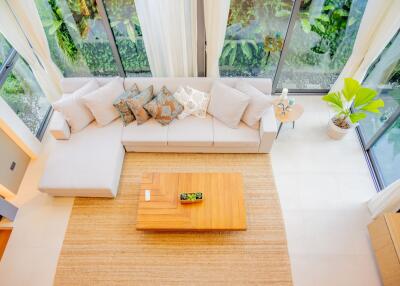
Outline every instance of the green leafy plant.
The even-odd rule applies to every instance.
[[[48,0],[48,3],[51,9],[52,15],[52,19],[49,19],[43,22],[43,24],[48,30],[49,35],[55,35],[58,45],[63,52],[67,59],[68,59],[72,62],[76,62],[79,56],[78,53],[78,49],[73,39],[69,32],[68,28],[76,29],[74,25],[68,25],[69,22],[64,20],[64,17],[62,11],[55,0]]]
[[[367,112],[374,113],[380,113],[380,109],[385,105],[382,99],[375,99],[377,95],[377,91],[362,86],[357,80],[350,78],[344,78],[344,86],[342,90],[338,92],[333,92],[325,95],[322,99],[328,103],[336,112],[333,122],[340,128],[347,129],[351,127],[351,124],[355,124],[367,116]]]

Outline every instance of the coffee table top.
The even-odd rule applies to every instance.
[[[145,173],[142,177],[138,206],[137,215],[136,229],[143,230],[246,230],[246,214],[244,202],[243,185],[243,180],[240,173]],[[198,203],[186,204],[181,204],[179,198],[179,194],[184,192],[192,193],[199,192],[203,192],[203,201]],[[151,190],[151,196],[150,201],[145,201],[145,190]]]

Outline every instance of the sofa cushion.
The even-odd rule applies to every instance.
[[[210,93],[211,97],[208,109],[209,113],[223,122],[228,126],[232,128],[238,128],[239,123],[242,116],[249,102],[250,98],[245,94],[218,81],[216,81],[213,85]]]
[[[209,114],[205,118],[201,118],[190,116],[180,120],[176,120],[170,123],[168,127],[168,146],[188,146],[192,147],[213,146],[213,125],[212,118]]]
[[[136,119],[137,124],[139,125],[145,123],[150,117],[148,113],[143,107],[144,105],[150,101],[153,97],[153,86],[151,85],[135,96],[126,100],[126,102],[128,106],[133,113]]]
[[[160,92],[156,95],[154,99],[145,105],[144,107],[152,116],[156,120],[163,125],[167,125],[183,111],[183,105],[180,104],[166,87],[163,87]]]
[[[71,136],[69,140],[57,140],[50,145],[50,153],[46,163],[42,178],[39,184],[39,189],[44,192],[54,195],[65,196],[99,196],[112,197],[117,194],[119,178],[123,160],[124,150],[121,143],[122,121],[119,119],[104,127],[99,127],[93,122],[82,131]]]
[[[254,87],[250,84],[244,81],[238,81],[235,87],[238,90],[244,93],[250,97],[250,101],[245,111],[241,120],[249,126],[254,129],[259,129],[259,122],[265,110],[273,105],[273,99],[270,94],[266,95]]]
[[[85,104],[90,110],[94,116],[96,120],[99,125],[104,126],[108,124],[118,117],[119,117],[119,114],[113,105],[113,101],[120,95],[125,91],[123,85],[123,79],[118,77],[117,77],[105,85],[94,91],[84,96],[82,99]]]
[[[129,125],[123,128],[122,135],[122,141],[123,145],[136,146],[167,146],[167,135],[168,127],[160,125],[155,119],[150,119],[143,124],[139,125],[136,121]]]
[[[213,118],[214,138],[214,146],[217,147],[258,147],[260,142],[259,131],[251,128],[242,122],[240,122],[238,128],[234,129],[227,126],[222,122],[215,118]]]
[[[123,121],[124,125],[125,126],[134,121],[135,120],[135,116],[134,115],[130,109],[127,103],[127,99],[132,98],[136,95],[138,95],[140,92],[136,84],[124,92],[114,100],[113,104],[116,109],[119,113],[122,121]]]
[[[78,132],[84,128],[94,120],[93,114],[91,112],[85,105],[82,99],[85,95],[97,90],[99,86],[96,80],[92,79],[80,88],[71,94],[64,94],[62,98],[52,104],[54,109],[62,114],[64,118],[67,122],[71,129],[72,133]]]

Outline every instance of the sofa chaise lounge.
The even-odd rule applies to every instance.
[[[204,119],[191,116],[181,120],[175,120],[165,127],[152,119],[142,125],[138,125],[134,122],[124,127],[120,118],[105,127],[98,127],[94,121],[82,131],[70,134],[68,125],[59,112],[54,112],[48,131],[57,139],[49,155],[39,186],[40,191],[56,196],[111,197],[116,197],[125,152],[177,152],[206,153],[270,153],[277,131],[276,120],[272,106],[264,114],[260,121],[260,130],[253,129],[241,122],[238,129],[229,128],[221,122],[209,115]],[[125,78],[123,87],[128,90],[135,82],[141,90],[153,84],[155,94],[165,85],[172,93],[180,86],[189,86],[205,92],[209,92],[215,79],[209,78]],[[88,82],[92,78],[64,78],[62,82],[63,93],[71,93],[78,89]],[[242,79],[266,94],[271,94],[271,79]],[[238,79],[234,78],[217,79],[226,85],[233,86]],[[112,80],[109,78],[96,78],[101,86]]]

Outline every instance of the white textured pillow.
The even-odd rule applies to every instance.
[[[121,94],[125,91],[123,85],[123,79],[118,77],[117,77],[95,91],[84,96],[82,99],[85,104],[90,110],[95,117],[96,121],[99,125],[104,126],[111,122],[116,118],[119,117],[119,112],[113,107],[113,101]]]
[[[210,94],[194,89],[188,86],[184,87],[180,86],[173,96],[177,99],[178,102],[184,106],[184,109],[182,113],[178,115],[179,120],[189,115],[193,115],[200,118],[205,118],[207,113],[207,109],[210,99]]]
[[[267,95],[263,93],[253,86],[248,83],[243,81],[236,82],[235,88],[240,91],[244,93],[250,97],[249,105],[247,107],[243,115],[242,120],[244,122],[250,127],[255,129],[259,129],[259,122],[266,109],[272,106],[273,104],[271,95]]]
[[[82,97],[91,92],[99,88],[98,82],[94,78],[72,94],[65,95],[59,100],[52,104],[54,110],[59,111],[67,122],[71,129],[71,132],[75,133],[83,129],[95,119],[89,109],[86,107],[82,101]]]
[[[250,98],[245,94],[237,90],[217,81],[213,85],[210,93],[211,97],[210,102],[208,109],[208,112],[231,128],[238,128],[239,123],[242,116],[249,102]]]

